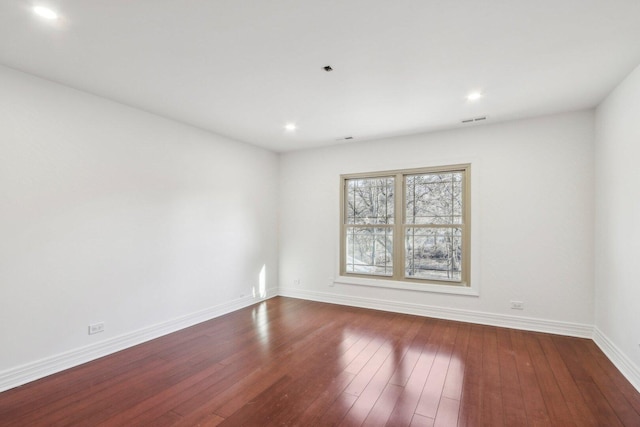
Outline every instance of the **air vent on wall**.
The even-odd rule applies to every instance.
[[[483,117],[479,117],[467,119],[462,120],[461,123],[470,123],[482,121],[486,120],[488,118],[485,116],[481,116]]]

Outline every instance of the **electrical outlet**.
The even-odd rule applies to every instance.
[[[328,286],[330,287],[334,287],[334,278],[332,277],[331,276],[328,280]]]
[[[98,322],[100,323],[90,324],[88,330],[89,335],[96,334],[104,331],[105,328],[104,323],[105,322]]]
[[[301,282],[300,279],[294,279],[293,283],[294,285],[295,286],[299,286]]]
[[[510,308],[516,310],[524,310],[524,303],[521,301],[510,300]]]

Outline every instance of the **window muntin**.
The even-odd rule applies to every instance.
[[[406,223],[411,224],[461,224],[463,203],[462,194],[462,188],[463,172],[439,172],[410,175],[405,175],[405,193],[406,197],[405,208]]]
[[[345,180],[347,192],[346,197],[346,215],[348,224],[393,224],[394,212],[394,177],[382,177],[376,178],[349,179]]]
[[[382,228],[368,227],[347,227],[346,250],[346,272],[351,273],[385,276],[393,276],[393,230],[389,227]]]
[[[405,228],[405,278],[414,278],[421,279],[460,282],[462,278],[462,228],[440,227]]]
[[[441,167],[373,173],[342,176],[341,236],[341,274],[345,275],[405,281],[469,286],[469,227],[470,209],[468,196],[470,165],[456,165]]]

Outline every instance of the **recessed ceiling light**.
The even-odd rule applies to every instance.
[[[55,20],[58,18],[58,14],[52,10],[48,8],[40,6],[36,6],[33,8],[33,12],[41,17],[42,17],[49,20]]]
[[[297,129],[297,127],[295,123],[288,123],[283,127],[288,131],[293,131]]]
[[[467,100],[471,101],[475,101],[483,97],[482,93],[478,92],[471,92],[471,93],[467,95]]]

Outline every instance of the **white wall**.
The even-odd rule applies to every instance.
[[[595,242],[596,258],[595,281],[595,323],[598,333],[603,335],[605,348],[608,340],[610,357],[619,357],[619,366],[624,372],[626,363],[627,376],[635,378],[634,383],[640,390],[640,281],[638,273],[638,266],[640,259],[640,167],[638,163],[640,156],[640,66],[614,90],[596,110],[596,199]]]
[[[281,294],[306,298],[405,311],[498,324],[590,336],[594,310],[593,293],[593,111],[585,111],[493,125],[487,125],[436,133],[349,144],[281,155],[280,184],[281,203],[280,278]],[[338,274],[339,226],[339,174],[461,163],[472,162],[472,281],[479,289],[479,297],[358,286],[339,283],[330,288],[328,279]],[[511,299],[524,301],[525,311],[511,310],[509,304]],[[578,325],[575,330],[562,322]],[[518,323],[523,318],[533,318],[524,323]]]
[[[0,66],[0,344],[0,375],[17,367],[122,336],[187,315],[221,307],[236,307],[256,301],[249,296],[258,283],[261,266],[266,265],[266,284],[274,293],[277,286],[277,215],[278,155]],[[88,336],[89,323],[105,321],[106,332]]]

